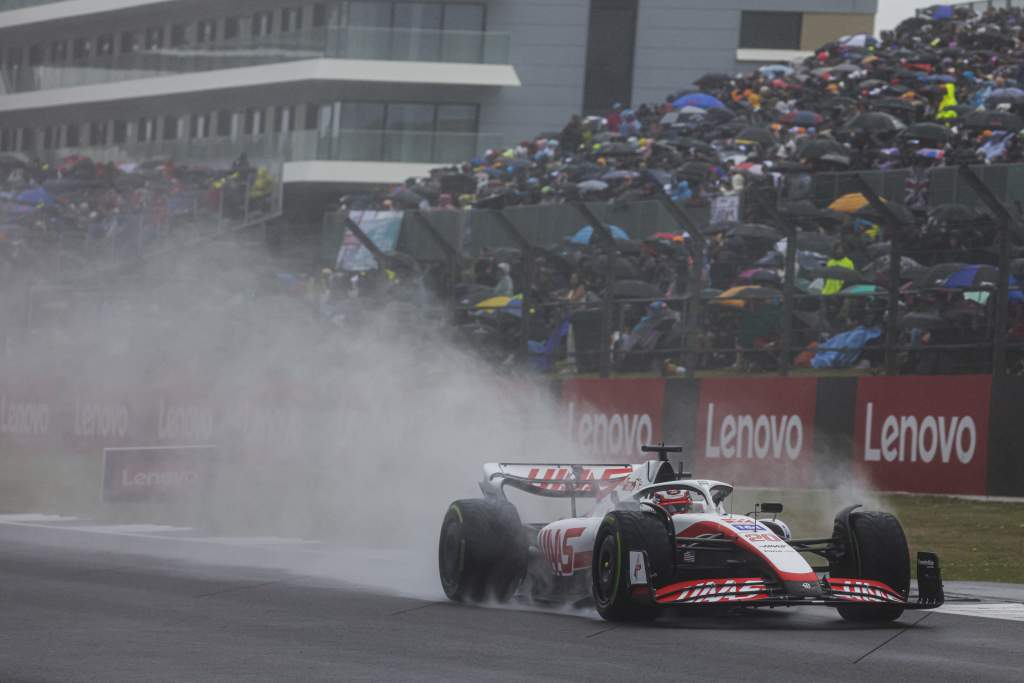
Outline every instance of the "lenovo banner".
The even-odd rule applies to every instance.
[[[813,448],[817,393],[815,378],[737,378],[733,379],[706,379],[701,382],[697,427],[696,472],[702,477],[720,479],[737,485],[783,487],[807,487],[815,484],[815,466]]]
[[[149,503],[154,502],[185,502],[198,496],[210,485],[213,459],[216,455],[216,448],[199,446],[195,447],[114,448],[104,450],[104,474],[103,497],[105,502]]]
[[[859,381],[854,431],[855,469],[876,490],[971,494],[986,494],[989,415],[989,406],[992,386],[990,376],[923,376],[914,378],[879,377],[863,378]]]
[[[586,458],[596,461],[614,461],[633,462],[642,461],[646,456],[640,452],[640,447],[660,440],[662,436],[662,415],[665,392],[665,380],[658,378],[646,379],[575,379],[565,381],[562,386],[562,399],[567,411],[567,427],[570,438]]]

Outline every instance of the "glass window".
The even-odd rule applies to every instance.
[[[485,27],[485,9],[484,5],[468,4],[445,4],[444,9],[443,29],[448,30],[471,31],[483,31]]]
[[[108,123],[105,121],[94,121],[89,124],[89,139],[88,144],[95,146],[102,146],[107,144]]]
[[[35,130],[30,128],[21,128],[21,138],[20,151],[29,152],[35,149],[36,139]]]
[[[319,105],[315,103],[308,103],[305,108],[305,114],[303,124],[303,130],[317,130],[319,111]]]
[[[66,126],[64,147],[78,147],[80,143],[80,128],[79,124],[70,124]]]
[[[12,151],[13,145],[13,130],[7,128],[0,130],[0,151],[7,152]]]
[[[157,50],[162,48],[164,43],[164,31],[163,27],[151,27],[146,30],[146,37],[145,46],[147,50]]]
[[[73,58],[76,60],[81,60],[86,59],[92,54],[92,43],[86,38],[79,38],[74,41],[73,52]]]
[[[245,135],[261,135],[264,131],[264,121],[263,110],[256,108],[250,108],[245,111],[244,132]]]
[[[225,110],[221,110],[216,113],[216,128],[215,133],[217,137],[230,137],[232,130],[232,112]]]
[[[325,26],[327,23],[327,9],[324,3],[318,2],[313,5],[312,10],[312,26],[317,28]]]
[[[228,40],[234,39],[238,37],[240,33],[240,21],[239,17],[229,17],[225,20],[224,31],[224,38]]]
[[[102,56],[108,56],[113,54],[114,50],[114,38],[113,34],[103,34],[97,38],[97,55]]]
[[[377,2],[370,0],[355,0],[349,3],[348,25],[353,26],[376,27],[389,27],[392,23],[392,7],[390,2]]]
[[[126,54],[138,51],[141,47],[138,34],[130,31],[126,31],[121,34],[121,53]]]
[[[50,62],[54,64],[61,64],[65,62],[67,58],[67,42],[63,40],[51,43],[50,48]]]
[[[13,70],[18,69],[22,64],[23,52],[21,48],[10,48],[7,53],[7,66]]]
[[[478,124],[478,109],[476,105],[439,105],[437,109],[437,132],[476,133]]]
[[[120,120],[115,120],[113,123],[113,144],[122,144],[126,142],[127,138],[127,122]]]
[[[303,7],[282,8],[281,15],[281,32],[287,32],[301,30],[303,21]]]
[[[171,26],[170,37],[170,47],[175,48],[184,46],[187,42],[186,26],[184,25],[179,24]]]
[[[44,60],[44,49],[42,44],[35,44],[29,47],[28,53],[29,65],[32,66],[38,66],[42,64]]]
[[[176,140],[178,137],[178,117],[171,115],[164,116],[163,125],[163,140]]]
[[[440,30],[442,26],[444,6],[436,3],[399,2],[394,5],[394,20],[393,25],[398,28],[404,28],[428,30]]]
[[[295,130],[295,108],[292,106],[279,106],[275,108],[274,127],[274,131],[278,133]]]
[[[799,12],[781,12],[741,11],[740,48],[800,50],[803,14]]]
[[[156,119],[143,117],[138,120],[137,139],[140,142],[145,142],[155,140],[156,136]]]
[[[217,22],[214,20],[209,20],[205,21],[198,21],[196,27],[196,43],[203,43],[214,42],[217,38]]]
[[[257,37],[269,35],[273,32],[273,12],[269,11],[255,13],[252,17],[251,26],[251,33],[253,37]]]
[[[46,150],[54,149],[59,145],[60,129],[58,126],[48,126],[43,129],[43,149],[48,149]]]
[[[380,130],[385,128],[386,118],[386,109],[384,104],[363,102],[349,102],[341,104],[340,125],[342,129],[355,130]]]
[[[211,114],[194,114],[191,118],[191,138],[196,139],[204,139],[210,137]]]

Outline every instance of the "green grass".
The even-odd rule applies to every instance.
[[[866,508],[891,512],[900,519],[908,539],[912,556],[919,550],[933,551],[939,555],[944,579],[1024,583],[1024,502],[999,502],[938,496],[895,494],[865,494],[862,499],[832,491],[768,491],[738,490],[734,495],[733,511],[745,513],[753,509],[754,500],[785,503],[785,511],[780,517],[790,526],[795,537],[824,537],[830,535],[832,517],[846,504],[862,502]]]

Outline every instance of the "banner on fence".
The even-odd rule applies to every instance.
[[[658,378],[609,380],[593,379],[574,379],[565,381],[562,386],[562,399],[567,411],[567,428],[570,439],[587,459],[598,461],[640,461],[644,459],[639,447],[659,441],[662,437],[662,417],[666,380]]]
[[[182,447],[112,448],[104,450],[104,469],[103,498],[104,502],[125,503],[181,502],[191,500],[203,493],[211,483],[213,461],[218,450],[211,446],[187,446]]]
[[[702,380],[697,418],[696,470],[701,477],[716,478],[738,485],[782,487],[808,487],[816,484],[813,448],[817,393],[815,378],[731,378]]]
[[[382,252],[391,252],[395,250],[399,239],[404,213],[399,211],[359,211],[351,213],[350,217]],[[346,230],[336,262],[337,269],[351,272],[375,270],[378,266],[376,260],[369,251],[350,231]]]
[[[989,411],[992,384],[990,376],[921,376],[917,377],[872,377],[859,379],[854,429],[854,469],[877,490],[985,495],[987,486]]]

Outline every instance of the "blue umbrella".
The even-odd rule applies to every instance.
[[[775,76],[789,76],[796,72],[792,67],[782,64],[772,64],[760,67],[759,71],[764,74]]]
[[[725,108],[725,106],[721,101],[714,97],[705,93],[695,93],[681,96],[673,102],[673,107],[679,109],[689,106],[695,107],[703,109]]]
[[[26,204],[51,206],[56,204],[56,200],[41,186],[37,186],[24,191],[17,196],[17,201]]]
[[[571,239],[571,243],[575,244],[586,245],[590,243],[593,237],[594,231],[592,225],[586,225],[577,232]],[[621,228],[614,225],[609,225],[608,228],[615,240],[619,241],[628,240],[630,236]]]

